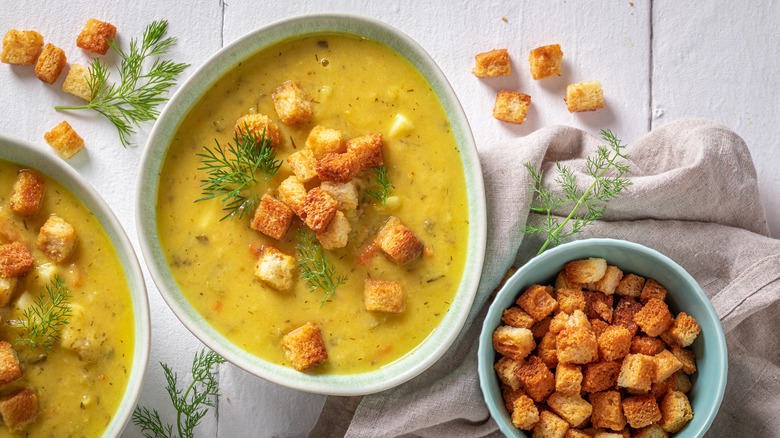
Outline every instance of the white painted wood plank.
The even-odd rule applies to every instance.
[[[762,197],[772,237],[780,238],[780,110],[780,87],[777,77],[780,66],[780,2],[768,0],[737,4],[725,1],[709,2],[681,2],[664,0],[653,3],[653,106],[655,115],[653,125],[658,126],[681,117],[704,117],[724,124],[745,138],[755,163]]]

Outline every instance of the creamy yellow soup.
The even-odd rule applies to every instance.
[[[462,277],[468,242],[467,203],[463,168],[449,121],[437,97],[422,75],[401,55],[378,42],[344,35],[323,34],[283,42],[255,55],[220,80],[187,115],[172,142],[161,175],[158,197],[158,228],[161,244],[177,283],[194,308],[222,335],[251,354],[290,367],[281,347],[281,338],[290,331],[310,321],[321,326],[329,358],[326,363],[313,372],[342,374],[372,371],[409,353],[434,331],[448,310]],[[352,228],[347,247],[325,252],[338,274],[349,277],[324,304],[322,290],[312,291],[299,274],[292,292],[279,292],[264,285],[253,276],[258,247],[272,245],[289,255],[296,255],[297,229],[306,226],[298,219],[281,243],[249,228],[250,213],[243,218],[219,220],[225,215],[219,200],[193,202],[202,196],[201,181],[207,177],[196,154],[211,146],[231,141],[234,121],[248,113],[262,113],[274,120],[284,135],[276,157],[283,158],[304,147],[309,132],[316,124],[343,131],[345,139],[376,132],[383,134],[385,163],[395,197],[384,207],[365,192],[376,188],[376,171],[368,170],[357,179],[361,198],[357,212],[349,216]],[[378,252],[365,266],[356,261],[384,221],[391,215],[400,219],[426,245],[423,257],[400,267]],[[275,111],[271,95],[286,80],[295,80],[311,99],[314,114],[311,123],[295,126],[284,126]],[[363,303],[365,278],[398,281],[407,295],[405,312],[399,314],[368,312]],[[258,171],[258,182],[248,192],[274,194],[277,186],[293,172],[285,162],[278,175],[267,180]],[[319,184],[315,181],[307,184],[307,190]]]
[[[123,397],[131,369],[134,343],[133,311],[128,284],[117,254],[99,221],[82,203],[55,181],[45,178],[46,187],[41,208],[33,217],[21,218],[10,210],[9,201],[20,166],[0,161],[0,243],[23,242],[35,260],[34,270],[19,279],[10,303],[0,310],[0,339],[11,343],[20,359],[23,375],[20,379],[0,387],[0,400],[9,397],[27,386],[38,396],[39,417],[22,432],[21,436],[42,437],[100,437],[112,419]],[[24,310],[29,308],[55,276],[63,278],[70,293],[71,315],[60,339],[54,342],[50,353],[17,343],[21,331],[11,323],[21,318]],[[52,213],[63,218],[75,228],[78,238],[74,252],[63,263],[56,263],[37,247],[38,230]],[[20,436],[19,432],[13,435],[5,425],[0,425],[0,436]]]

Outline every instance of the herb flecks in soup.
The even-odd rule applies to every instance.
[[[469,238],[465,181],[459,152],[447,116],[429,83],[403,56],[374,41],[349,36],[325,34],[286,41],[260,52],[220,79],[189,112],[170,145],[158,188],[158,234],[173,275],[190,304],[228,341],[263,359],[309,372],[342,374],[372,371],[409,353],[434,331],[448,311],[462,278]],[[241,190],[242,199],[257,199],[251,210],[222,221],[224,204],[217,198],[193,203],[203,197],[202,181],[209,179],[199,155],[216,141],[223,145],[235,138],[234,127],[239,120],[257,122],[253,133],[271,135],[276,158],[284,161],[276,176],[257,171],[253,182]],[[302,345],[316,345],[312,351],[298,349]]]

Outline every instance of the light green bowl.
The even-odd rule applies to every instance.
[[[675,262],[661,253],[636,243],[610,239],[588,239],[565,244],[551,249],[532,259],[515,273],[498,293],[486,316],[481,333],[478,353],[479,377],[485,401],[493,418],[507,437],[523,437],[530,436],[513,426],[510,416],[504,406],[498,378],[493,368],[497,356],[492,344],[492,333],[500,325],[503,310],[511,306],[523,291],[533,284],[554,284],[555,277],[567,261],[593,257],[605,258],[609,264],[618,266],[622,271],[656,279],[668,290],[667,304],[674,315],[683,310],[696,319],[702,328],[701,333],[691,347],[695,353],[698,371],[691,376],[693,387],[688,395],[694,412],[694,418],[674,437],[701,437],[708,430],[718,412],[724,393],[727,377],[727,348],[724,333],[719,319],[707,297],[693,278]]]
[[[114,247],[126,275],[133,305],[135,342],[134,340],[133,360],[127,387],[118,409],[108,425],[104,437],[115,437],[121,434],[130,418],[140,395],[143,379],[149,356],[150,344],[150,315],[145,283],[141,269],[133,248],[121,225],[109,207],[93,188],[74,170],[50,150],[42,151],[36,145],[20,140],[0,135],[0,159],[37,170],[59,183],[84,204],[101,224]]]
[[[205,344],[232,363],[262,378],[288,387],[315,393],[342,395],[368,394],[388,389],[411,379],[429,367],[444,354],[461,330],[473,302],[480,276],[485,251],[486,233],[486,212],[483,180],[475,144],[467,120],[454,92],[441,71],[427,53],[409,37],[385,23],[358,16],[338,14],[318,14],[298,17],[277,22],[253,31],[222,49],[209,59],[184,83],[165,108],[154,127],[145,151],[138,180],[136,211],[139,237],[144,257],[154,280],[166,302],[186,327]],[[288,39],[323,32],[336,32],[364,37],[383,43],[403,55],[420,70],[438,96],[449,118],[460,152],[466,180],[469,211],[468,254],[463,278],[449,311],[440,324],[416,349],[394,362],[374,371],[351,375],[306,374],[266,361],[247,352],[219,333],[198,314],[182,294],[170,270],[160,245],[156,215],[159,176],[171,141],[188,112],[217,81],[240,63],[267,47]]]

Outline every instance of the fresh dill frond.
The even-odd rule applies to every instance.
[[[298,232],[298,241],[296,245],[296,250],[300,269],[301,277],[305,279],[311,290],[321,289],[324,293],[323,297],[320,304],[322,305],[334,295],[337,287],[347,283],[348,279],[347,275],[337,276],[335,266],[326,259],[322,245],[316,241],[314,233],[305,230],[301,228]]]
[[[193,438],[195,429],[210,408],[214,407],[214,399],[219,396],[219,384],[217,379],[215,365],[225,363],[225,359],[212,351],[203,350],[195,355],[192,366],[192,382],[182,391],[178,386],[178,376],[166,363],[161,363],[167,383],[166,389],[172,404],[177,413],[175,426],[169,423],[164,424],[158,412],[141,406],[136,406],[132,416],[133,423],[140,428],[146,438]]]
[[[557,245],[563,239],[580,232],[589,225],[602,217],[610,200],[618,195],[632,183],[624,176],[629,170],[629,166],[621,160],[629,160],[625,150],[626,146],[609,130],[601,130],[601,136],[608,144],[599,146],[595,156],[587,158],[586,172],[593,180],[585,190],[578,189],[576,178],[572,169],[556,162],[557,175],[554,181],[560,186],[562,194],[543,184],[543,173],[535,168],[529,163],[524,164],[534,181],[533,190],[534,200],[530,211],[544,215],[540,223],[526,225],[522,232],[529,235],[541,234],[546,236],[546,240],[537,254],[544,252],[550,244]],[[570,212],[561,222],[553,213],[568,205],[572,205]]]
[[[67,288],[64,280],[56,275],[52,280],[50,285],[45,286],[46,294],[39,294],[32,305],[24,310],[21,318],[12,322],[19,331],[19,336],[16,340],[16,344],[28,345],[31,350],[40,349],[46,352],[51,352],[54,342],[59,340],[63,327],[67,325],[71,315],[70,298],[70,292]]]
[[[107,66],[96,57],[90,66],[87,79],[91,95],[89,103],[84,105],[64,106],[55,106],[55,111],[69,110],[92,109],[101,114],[114,124],[118,132],[120,141],[125,147],[131,144],[129,138],[142,122],[156,120],[159,115],[158,105],[167,101],[166,92],[175,84],[178,75],[190,65],[158,58],[167,53],[177,40],[173,37],[164,38],[169,24],[165,19],[153,22],[146,27],[140,44],[135,38],[131,39],[128,52],[123,51],[114,40],[108,40],[109,47],[119,55],[121,62],[119,69],[119,81],[109,85],[110,75]],[[153,59],[148,69],[143,71],[148,59]]]
[[[265,129],[259,137],[247,128],[235,134],[233,143],[229,142],[223,146],[215,139],[216,146],[212,149],[204,145],[203,152],[196,154],[201,160],[202,166],[197,169],[202,170],[208,174],[208,178],[201,181],[202,197],[194,202],[217,198],[221,198],[223,210],[227,212],[220,220],[238,217],[239,221],[248,212],[253,210],[259,199],[256,194],[247,194],[246,190],[257,181],[255,175],[259,168],[266,174],[266,179],[275,176],[283,162],[275,159],[276,151],[271,146],[271,139],[265,135]]]
[[[392,180],[387,175],[387,169],[385,165],[382,165],[376,168],[376,184],[378,187],[374,190],[366,190],[366,193],[378,201],[384,206],[386,203],[387,199],[391,194]]]

